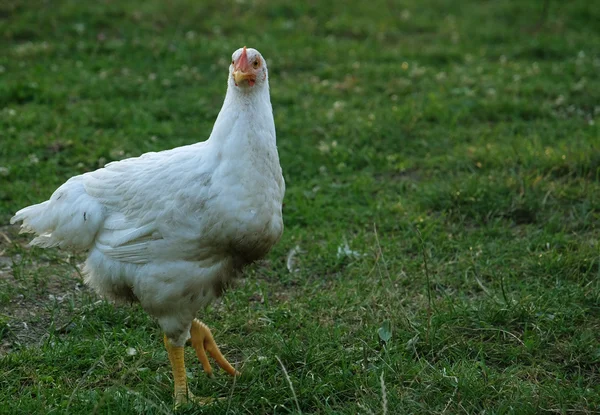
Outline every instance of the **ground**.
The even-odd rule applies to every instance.
[[[183,407],[181,413],[231,414],[566,413],[597,413],[600,406],[600,76],[600,9],[589,1],[440,1],[301,2],[236,0],[232,2],[140,1],[11,0],[0,3],[0,413],[172,413],[171,371],[157,324],[135,305],[114,306],[86,288],[79,271],[84,255],[27,247],[28,238],[7,223],[16,209],[45,200],[67,178],[103,166],[106,162],[203,140],[208,136],[225,92],[230,53],[242,46],[257,47],[268,60],[281,163],[288,186],[284,208],[285,232],[281,241],[265,260],[249,269],[233,290],[198,316],[211,327],[224,352],[243,373],[236,381],[219,371],[214,379],[206,379],[191,350],[187,352],[191,389],[196,395],[226,398],[209,407]]]

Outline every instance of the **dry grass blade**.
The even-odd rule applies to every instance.
[[[283,363],[277,355],[276,358],[280,365],[287,381],[290,389],[291,390],[296,407],[299,413],[302,414],[295,390],[293,386],[292,382],[286,369]]]

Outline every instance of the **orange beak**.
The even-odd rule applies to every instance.
[[[254,85],[255,79],[255,74],[251,73],[251,66],[248,60],[246,46],[244,46],[242,53],[238,59],[234,64],[234,69],[233,74],[234,80],[237,86],[241,81],[247,80],[250,86]]]

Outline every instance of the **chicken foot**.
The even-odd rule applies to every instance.
[[[216,360],[217,364],[234,377],[240,375],[226,359],[220,351],[208,327],[203,323],[194,318],[190,331],[191,342],[202,365],[208,376],[212,377],[213,373],[212,368],[208,360],[207,353]],[[174,395],[176,408],[185,403],[192,401],[202,405],[214,402],[217,399],[211,398],[202,398],[194,396],[188,388],[184,357],[184,347],[179,347],[173,346],[165,335],[164,342],[172,368],[174,383]]]
[[[214,358],[218,365],[228,373],[233,376],[239,376],[240,374],[227,360],[220,351],[209,328],[203,323],[196,319],[194,319],[190,331],[191,337],[190,341],[196,352],[197,356],[201,363],[205,372],[209,377],[213,376],[212,368],[207,357],[207,353]]]

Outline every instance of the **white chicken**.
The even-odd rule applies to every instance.
[[[282,205],[285,187],[276,146],[276,136],[269,91],[267,63],[258,51],[244,47],[234,52],[229,70],[227,93],[209,139],[203,142],[111,163],[98,170],[73,177],[57,189],[48,201],[22,209],[11,219],[11,223],[22,221],[22,232],[36,233],[31,245],[89,251],[84,270],[86,282],[100,294],[118,301],[138,301],[146,312],[155,317],[165,334],[165,345],[173,369],[175,405],[179,405],[193,398],[187,387],[183,347],[189,338],[206,373],[213,374],[206,352],[230,375],[239,374],[221,354],[208,328],[194,317],[197,312],[222,293],[228,282],[246,265],[264,256],[280,238],[283,230]]]

